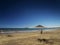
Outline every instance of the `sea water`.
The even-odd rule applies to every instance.
[[[5,33],[9,33],[20,32],[27,32],[40,30],[49,30],[47,31],[52,30],[60,29],[60,27],[55,27],[57,28],[0,28],[0,32]]]

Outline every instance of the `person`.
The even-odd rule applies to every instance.
[[[43,32],[41,28],[41,30],[41,35]]]

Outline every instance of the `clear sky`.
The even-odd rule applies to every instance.
[[[0,28],[6,28],[6,27],[10,28],[13,27],[11,28],[17,27],[15,28],[24,27],[32,27],[38,25],[42,25],[47,27],[51,27],[60,26],[60,1],[58,0],[0,0]]]

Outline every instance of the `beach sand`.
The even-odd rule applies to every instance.
[[[40,31],[27,32],[18,33],[8,34],[0,34],[0,45],[60,45],[60,30],[56,30],[52,31],[43,31],[43,34],[40,34]]]

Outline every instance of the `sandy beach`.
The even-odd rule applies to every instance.
[[[59,38],[60,34],[60,30],[55,30],[53,31],[43,31],[43,34],[40,34],[40,31],[27,32],[18,33],[8,34],[0,34],[0,45],[60,45],[60,36]]]

